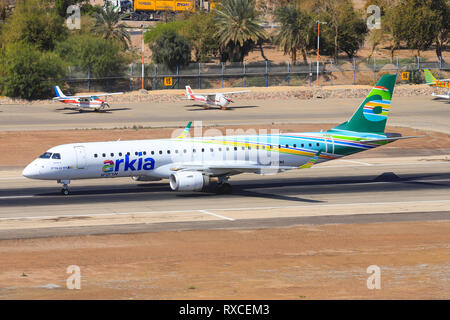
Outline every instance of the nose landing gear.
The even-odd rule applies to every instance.
[[[70,180],[57,180],[58,183],[63,184],[63,188],[61,190],[61,194],[64,195],[69,195],[69,193],[70,193],[68,188],[68,184],[70,184]]]

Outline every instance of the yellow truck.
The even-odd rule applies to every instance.
[[[161,14],[165,12],[170,14],[174,14],[185,11],[195,12],[197,8],[202,8],[209,11],[215,6],[215,1],[195,0],[176,0],[174,1],[162,0],[106,0],[105,3],[107,2],[113,5],[120,13],[129,13],[131,20],[142,21],[155,19],[161,16]]]

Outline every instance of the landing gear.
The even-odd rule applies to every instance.
[[[216,189],[216,194],[231,194],[232,192],[232,186],[228,182],[229,177],[225,176],[226,177],[219,177],[218,182]]]
[[[63,184],[63,188],[61,190],[61,194],[64,195],[69,195],[69,193],[70,193],[68,188],[68,184],[70,184],[70,180],[57,180],[57,182]]]

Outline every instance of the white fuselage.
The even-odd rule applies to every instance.
[[[226,168],[239,167],[243,165],[258,167],[280,166],[285,167],[297,167],[305,164],[318,149],[323,150],[323,154],[328,154],[328,157],[320,157],[319,162],[330,160],[334,157],[334,142],[317,136],[317,142],[305,141],[306,146],[301,146],[299,142],[288,147],[293,153],[274,151],[278,146],[278,140],[267,140],[256,142],[257,136],[247,136],[244,141],[237,136],[176,139],[94,142],[59,145],[48,150],[45,157],[38,158],[29,164],[23,171],[24,176],[32,179],[55,180],[65,180],[141,176],[167,179],[181,167],[187,165],[200,168],[202,172],[208,172],[208,168],[215,165],[225,168],[223,174],[227,173]],[[221,170],[215,170],[209,176],[217,176],[221,174]]]

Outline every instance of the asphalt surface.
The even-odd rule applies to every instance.
[[[279,123],[341,123],[349,119],[353,113],[363,100],[359,98],[343,99],[323,99],[301,100],[294,99],[278,100],[274,99],[264,100],[241,100],[237,95],[229,110],[224,111],[213,107],[207,110],[188,101],[148,103],[141,102],[111,103],[111,109],[100,113],[89,111],[81,113],[67,108],[62,103],[19,105],[0,105],[0,130],[46,130],[104,128],[120,128],[137,126],[150,127],[168,127],[175,126],[184,127],[189,120],[203,121],[205,125],[227,125]],[[398,97],[394,94],[388,124],[392,126],[403,126],[426,130],[432,130],[450,133],[450,102],[442,99],[435,99],[430,96]]]
[[[95,234],[148,232],[167,230],[227,229],[281,227],[303,224],[360,223],[396,221],[450,220],[450,163],[445,157],[417,158],[397,158],[349,160],[338,160],[316,166],[308,170],[296,170],[273,176],[241,175],[232,178],[233,195],[217,195],[212,192],[196,192],[176,193],[170,190],[167,181],[142,183],[123,178],[73,181],[70,186],[72,195],[63,196],[59,193],[60,187],[53,181],[35,181],[22,178],[19,171],[0,171],[0,239]]]

